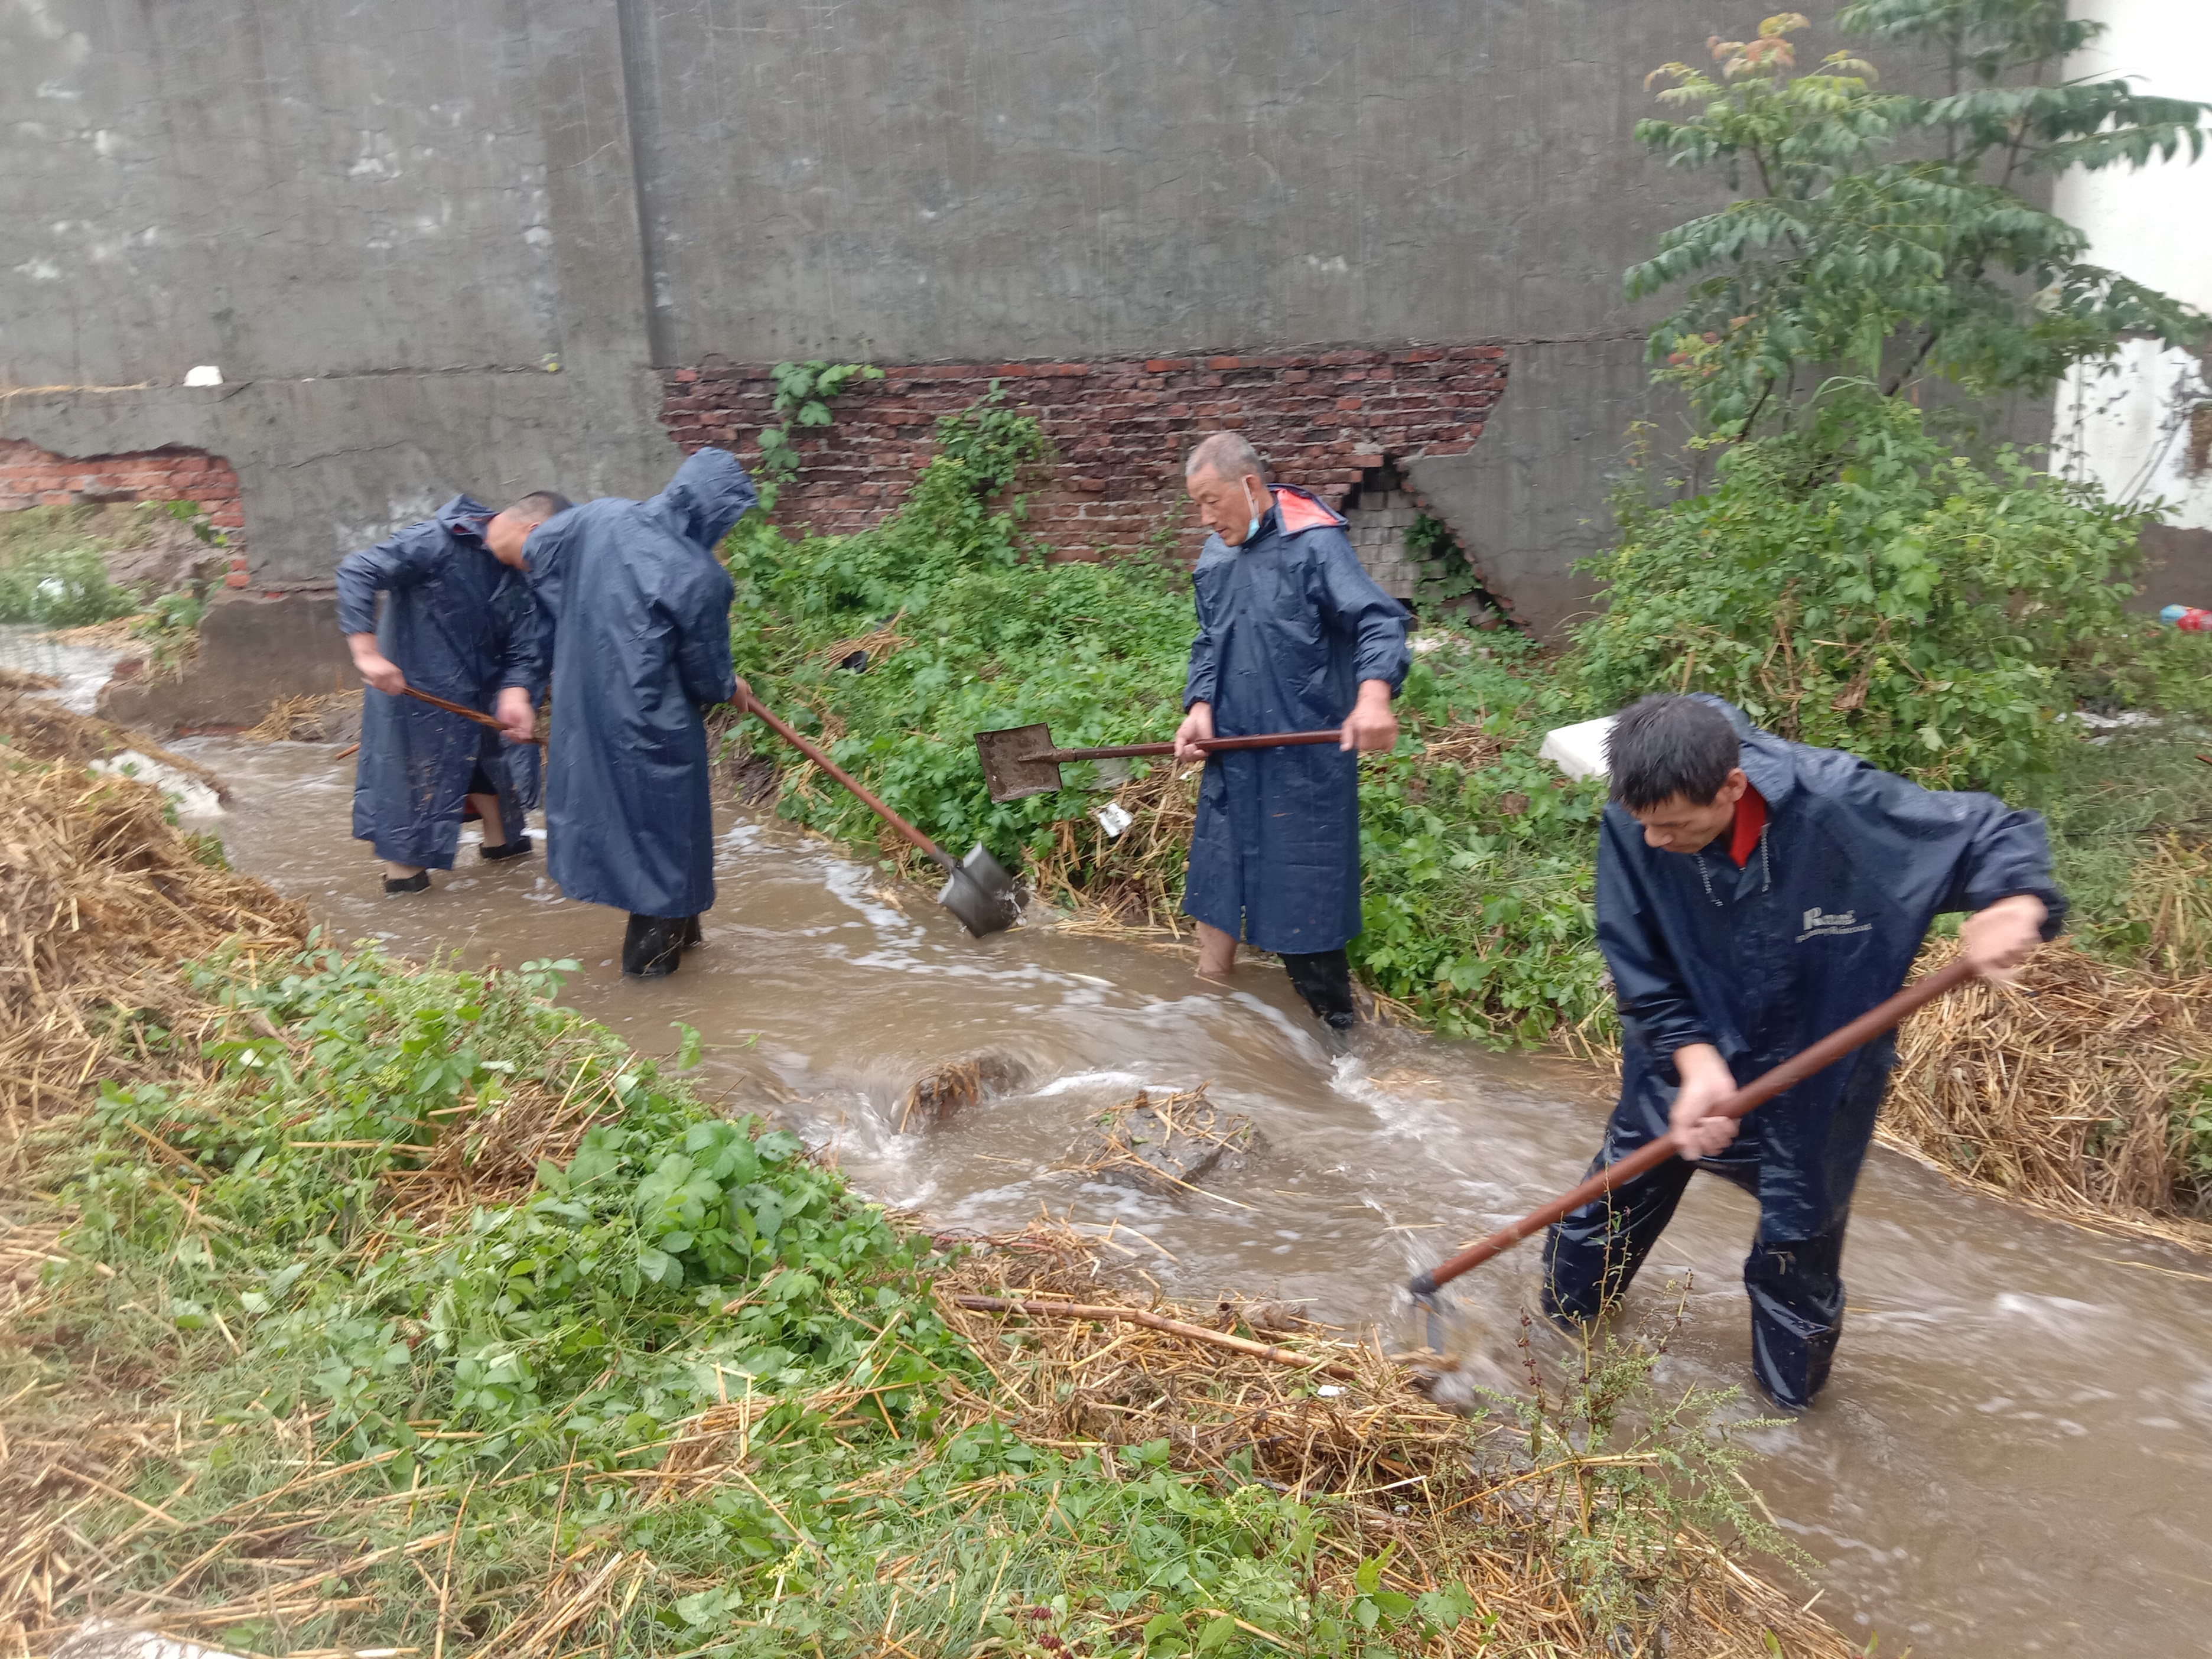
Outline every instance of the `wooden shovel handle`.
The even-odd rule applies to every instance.
[[[891,809],[851,775],[842,769],[823,750],[747,694],[741,692],[732,702],[742,714],[751,714],[849,791],[878,816],[951,874],[956,866],[935,842]]]
[[[505,732],[505,727],[497,720],[477,710],[442,698],[410,686],[402,686],[403,694],[495,731]],[[529,741],[542,748],[546,740],[541,736],[533,736]]]
[[[1712,1115],[1737,1119],[1897,1025],[1906,1017],[1974,976],[1976,969],[1963,956],[1902,990],[1869,1012],[1735,1091],[1715,1108]],[[1677,1143],[1670,1133],[1595,1173],[1583,1183],[1413,1279],[1408,1289],[1422,1297],[1677,1154]]]
[[[1341,728],[1326,730],[1198,739],[1193,746],[1208,753],[1262,748],[1341,742]],[[1153,742],[1143,744],[1050,750],[1020,757],[1021,763],[1054,763],[1167,755],[1175,751],[1173,742]]]

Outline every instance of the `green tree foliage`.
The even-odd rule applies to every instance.
[[[1784,737],[1850,751],[1934,787],[2021,790],[2050,770],[2059,745],[2074,741],[2057,718],[2109,681],[2142,628],[2120,614],[2142,515],[2002,451],[1986,465],[1947,453],[1908,402],[1859,393],[1822,399],[1802,428],[1746,442],[1723,457],[1717,484],[1705,495],[1655,508],[1624,504],[1620,544],[1591,567],[1611,592],[1608,611],[1581,630],[1573,668],[1600,706],[1613,707],[1655,688],[1717,691]]]
[[[2048,389],[2071,363],[2109,357],[2130,334],[2195,347],[2212,323],[2195,308],[2083,259],[2086,234],[2016,193],[2028,178],[2202,152],[2208,105],[2140,94],[2124,82],[2053,82],[2056,68],[2104,27],[2067,18],[2064,0],[1857,0],[1840,15],[1843,27],[1943,52],[1954,91],[1934,99],[1877,90],[1873,64],[1840,52],[1800,76],[1790,36],[1808,26],[1802,13],[1768,17],[1750,41],[1712,41],[1718,71],[1669,63],[1650,78],[1671,82],[1658,96],[1681,117],[1639,122],[1636,137],[1678,167],[1717,169],[1738,200],[1665,234],[1656,255],[1626,273],[1631,299],[1689,283],[1680,305],[1650,336],[1652,360],[1688,390],[1715,430],[1738,436],[1792,416],[1793,374],[1807,368],[1887,378],[1893,393],[1921,372],[1943,376],[1976,392]]]

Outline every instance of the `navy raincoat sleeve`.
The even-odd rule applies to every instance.
[[[1682,1047],[1696,1043],[1719,1044],[1716,1032],[1699,1011],[1693,993],[1676,965],[1656,908],[1638,879],[1638,863],[1621,855],[1620,837],[1641,835],[1632,818],[1625,826],[1609,811],[1601,822],[1595,900],[1599,946],[1613,979],[1618,1008],[1627,1041],[1663,1061]]]
[[[347,635],[374,631],[382,653],[398,666],[410,686],[489,714],[499,692],[511,684],[538,696],[546,673],[544,624],[523,578],[497,562],[481,538],[492,510],[463,495],[447,503],[436,515],[342,562],[337,574],[340,627]],[[373,842],[380,856],[397,864],[442,870],[453,866],[465,796],[488,784],[507,829],[518,834],[538,795],[537,752],[461,717],[406,696],[393,697],[371,688],[364,692],[362,736],[355,797],[355,835]]]
[[[686,460],[665,493],[644,503],[608,498],[586,503],[538,527],[525,547],[532,581],[554,625],[553,714],[546,798],[550,872],[568,897],[662,918],[696,915],[714,903],[713,834],[703,709],[733,693],[727,625],[733,585],[714,556],[716,544],[755,500],[751,484],[732,455],[704,449]]]

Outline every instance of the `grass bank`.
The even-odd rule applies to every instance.
[[[1129,1324],[1140,1302],[1074,1240],[1047,1234],[954,1246],[895,1224],[780,1128],[718,1103],[554,1000],[563,963],[471,973],[340,951],[304,937],[300,911],[177,836],[150,787],[34,756],[19,741],[0,773],[10,859],[0,920],[32,974],[11,976],[0,1011],[9,1103],[0,1198],[0,1655],[45,1654],[89,1618],[122,1620],[252,1655],[641,1652],[668,1656],[1642,1653],[1844,1655],[1854,1649],[1729,1558],[1744,1542],[1769,1544],[1710,1397],[1657,1397],[1651,1344],[1602,1355],[1558,1391],[1471,1422],[1430,1405],[1399,1364],[1312,1328],[1159,1305],[1196,1335]]]
[[[982,841],[1079,924],[1174,934],[1196,780],[1139,762],[1123,777],[1072,765],[1061,792],[1000,805],[988,800],[971,740],[975,730],[1043,721],[1069,747],[1166,737],[1176,722],[1193,618],[1187,571],[1165,561],[1049,564],[1034,555],[1021,532],[1019,482],[1036,453],[1034,430],[1000,409],[940,422],[940,447],[899,513],[853,538],[787,537],[757,518],[741,526],[726,549],[740,587],[733,647],[754,688],[948,847]],[[2126,623],[2099,586],[2100,655],[2068,671],[2094,691],[2097,717],[2158,724],[2037,726],[2030,696],[2050,696],[2053,674],[2009,658],[1959,692],[1917,657],[1884,655],[1911,620],[1878,619],[1839,663],[1782,688],[1787,709],[1895,706],[1879,734],[1909,759],[1897,731],[1906,719],[1996,733],[1978,748],[1954,735],[1925,750],[1942,784],[1980,757],[2025,767],[2020,798],[2047,811],[2061,880],[2075,900],[2074,942],[2053,952],[2049,969],[2100,1012],[2062,1042],[2017,1013],[1991,1058],[2097,1127],[2042,1145],[2053,1115],[1972,1103],[1923,1067],[1903,1074],[1889,1133],[1955,1175],[2080,1213],[2120,1214],[2191,1234],[2212,1206],[2212,1065],[2192,1016],[2160,1014],[2158,1040],[2127,1060],[2124,1006],[2195,1007],[2212,972],[2212,825],[2211,642]],[[1559,1042],[1602,1058],[1616,1036],[1591,911],[1599,785],[1569,783],[1535,755],[1545,731],[1613,706],[1591,680],[1626,672],[1620,639],[1587,662],[1446,620],[1423,629],[1400,706],[1404,740],[1361,765],[1366,929],[1352,951],[1362,979],[1410,1017],[1445,1033],[1504,1042]],[[854,802],[754,726],[732,732],[757,795],[774,794],[784,815],[908,869],[915,860]],[[1932,545],[1998,522],[2006,495],[1979,486],[1956,498],[1922,482]],[[1725,655],[1699,640],[1751,688],[1788,652],[1775,639],[1738,641]],[[2085,564],[2120,532],[2063,500],[2038,512],[2087,518]],[[1960,637],[1984,637],[1996,623],[1969,605],[1943,624]],[[2095,1086],[2077,1088],[2087,1044],[2127,1062],[2088,1065]],[[1115,835],[1098,812],[1109,800],[1130,817]],[[1696,520],[1667,532],[1704,546]]]

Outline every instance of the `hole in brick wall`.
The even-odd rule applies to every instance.
[[[1417,616],[1460,611],[1478,620],[1502,618],[1505,611],[1482,586],[1479,571],[1457,535],[1447,523],[1425,512],[1394,459],[1387,458],[1381,465],[1364,470],[1339,508],[1347,520],[1346,533],[1365,570],[1386,592],[1407,604]]]

